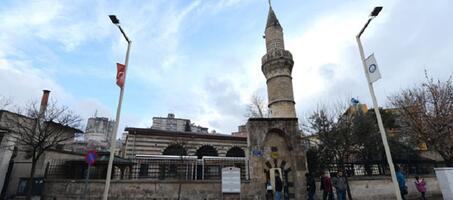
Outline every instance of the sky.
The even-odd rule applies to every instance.
[[[120,131],[127,127],[151,127],[153,117],[164,117],[173,112],[178,118],[186,118],[199,125],[227,134],[237,130],[237,126],[246,123],[246,107],[254,93],[266,97],[265,78],[261,71],[261,58],[266,52],[263,36],[268,10],[268,0],[192,0],[171,1],[163,0],[141,1],[93,1],[89,0],[71,1],[46,0],[30,1],[2,0],[0,6],[0,95],[11,99],[15,107],[21,107],[33,100],[39,100],[43,89],[51,90],[51,99],[69,107],[85,119],[97,115],[114,119],[120,90],[115,83],[117,62],[124,63],[127,44],[117,28],[110,21],[107,15],[116,14],[132,43],[120,124]],[[297,115],[302,119],[319,106],[343,99],[356,98],[371,106],[371,101],[359,54],[355,37],[366,21],[371,10],[376,6],[384,6],[379,16],[375,18],[362,36],[366,56],[374,52],[383,78],[374,84],[380,106],[388,106],[387,97],[401,90],[419,84],[424,80],[425,70],[434,78],[444,80],[453,74],[453,28],[450,24],[453,1],[445,0],[428,1],[418,0],[411,1],[393,0],[273,0],[272,6],[283,28],[285,40],[285,48],[293,54],[295,64],[292,72]]]

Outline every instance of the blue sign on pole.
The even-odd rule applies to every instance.
[[[97,156],[96,152],[94,151],[90,151],[86,154],[85,159],[88,164],[89,165],[93,165],[95,163]]]
[[[90,173],[90,169],[93,164],[94,164],[97,158],[97,156],[96,151],[92,150],[90,152],[89,150],[85,156],[85,159],[88,165],[87,174],[86,172],[85,187],[85,199],[89,199],[87,198],[88,192],[88,182]]]

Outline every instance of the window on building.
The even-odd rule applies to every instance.
[[[220,171],[220,168],[217,166],[206,166],[206,164],[203,172],[202,166],[197,166],[197,179],[202,179],[204,172],[204,177],[205,179],[209,179],[213,177],[216,178]],[[200,159],[205,156],[218,156],[218,154],[217,150],[213,147],[209,145],[205,145],[201,147],[195,152],[199,160]]]
[[[42,177],[37,177],[39,178],[33,178],[33,180],[32,185],[33,183],[32,195],[42,195],[43,185],[44,182]],[[26,195],[28,191],[27,185],[28,179],[28,178],[20,178],[17,190],[17,194],[20,195]]]
[[[21,178],[19,181],[17,192],[17,194],[26,194],[27,190],[26,189],[27,183],[27,179],[25,178]]]
[[[163,164],[161,165],[160,166],[160,178],[162,179],[166,177],[178,177],[178,165],[176,164],[172,164],[166,165],[168,164]],[[170,145],[164,150],[162,154],[165,155],[187,156],[187,152],[183,145],[179,144],[173,144],[171,145]],[[184,172],[179,172],[182,173]]]
[[[149,165],[147,164],[140,164],[139,175],[139,177],[147,177],[148,175],[148,171]]]

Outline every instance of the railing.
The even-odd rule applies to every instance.
[[[137,156],[137,158],[133,160],[136,164],[132,168],[131,175],[132,179],[141,179],[164,180],[195,180],[196,175],[197,171],[195,170],[197,166],[197,156]]]
[[[332,173],[335,173],[342,168],[344,168],[345,173],[349,176],[390,176],[390,170],[387,163],[383,162],[371,162],[369,163],[342,163],[343,167],[338,163],[330,164],[326,167],[326,170]],[[434,168],[446,166],[444,162],[395,162],[395,166],[399,166],[406,175],[427,175],[434,174]]]
[[[198,160],[196,156],[171,156],[149,155],[137,155],[135,159],[131,160],[129,164],[124,164],[120,166],[114,164],[114,170],[112,175],[112,179],[136,179],[159,180],[184,180],[188,181],[205,180],[221,180],[221,168],[232,166],[241,168],[241,180],[249,180],[249,163],[247,159],[242,157],[204,157]],[[76,165],[72,162],[57,160],[49,162],[46,171],[46,177],[54,179],[82,179],[86,177],[87,169],[87,165]],[[104,179],[106,174],[106,165],[96,164],[90,168],[90,179]]]
[[[237,167],[241,169],[240,173],[241,175],[241,179],[244,180],[249,180],[249,163],[247,159],[242,157],[215,157],[207,156],[202,158],[203,171],[202,175],[203,173],[202,179],[211,180],[217,180],[221,179],[221,172],[222,168],[227,167]]]

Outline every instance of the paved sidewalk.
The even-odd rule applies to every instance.
[[[426,199],[429,200],[443,200],[442,196],[427,196]],[[408,200],[418,200],[422,199],[418,197],[416,198],[405,198]]]

